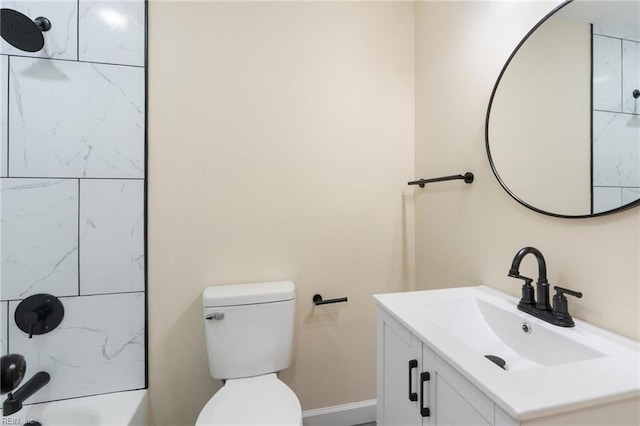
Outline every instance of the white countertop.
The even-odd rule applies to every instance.
[[[620,336],[578,320],[573,328],[557,327],[517,310],[518,299],[484,286],[374,295],[378,305],[403,324],[442,358],[454,367],[512,417],[521,421],[628,398],[640,396],[640,343]],[[552,333],[555,338],[567,339],[601,354],[595,358],[553,365],[542,365],[530,363],[518,369],[505,371],[488,362],[483,353],[474,350],[473,343],[459,332],[453,332],[452,314],[448,312],[449,318],[440,320],[437,316],[438,308],[464,299],[472,299],[474,304],[481,300],[508,312],[518,323],[527,322],[535,330],[541,330],[538,337]],[[462,321],[483,322],[483,318],[478,316],[479,310],[461,311]]]

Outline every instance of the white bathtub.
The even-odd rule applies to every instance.
[[[146,426],[148,422],[148,403],[146,390],[137,390],[135,391],[128,391],[52,402],[24,405],[22,409],[11,416],[3,417],[1,421],[1,425],[23,425],[31,420],[38,421],[44,426]],[[3,399],[7,396],[3,395]]]

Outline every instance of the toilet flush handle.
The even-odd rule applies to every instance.
[[[220,312],[217,312],[210,314],[205,317],[208,320],[220,320],[224,319],[224,313]]]

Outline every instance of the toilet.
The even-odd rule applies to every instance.
[[[288,367],[292,360],[295,304],[295,287],[292,281],[267,282],[209,287],[203,291],[204,322],[209,369],[212,378],[224,380],[224,385],[206,404],[199,414],[196,425],[259,425],[302,426],[301,406],[295,393],[277,377],[276,373]]]

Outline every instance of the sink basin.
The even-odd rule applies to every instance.
[[[605,356],[604,354],[585,345],[565,337],[546,327],[540,327],[519,311],[511,312],[477,297],[462,297],[435,304],[424,311],[423,316],[432,322],[445,325],[446,330],[480,356],[489,355],[497,356],[506,362],[504,369],[508,371],[515,371],[526,368],[557,365],[586,360]]]
[[[445,361],[451,365],[510,415],[520,421],[629,398],[640,396],[640,343],[617,335],[576,319],[574,328],[554,326],[517,309],[518,299],[484,286],[447,289],[374,295],[378,305],[401,323]],[[497,366],[504,361],[504,369]]]

